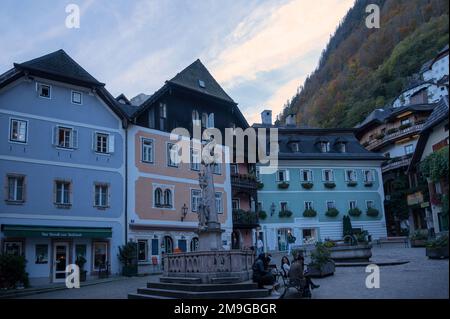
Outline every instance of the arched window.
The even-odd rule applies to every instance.
[[[164,205],[168,207],[172,207],[172,195],[171,190],[167,189],[164,192]]]
[[[165,253],[173,253],[173,241],[171,237],[169,236],[165,236],[163,240],[164,250]]]
[[[157,188],[154,192],[154,199],[155,207],[160,207],[162,204],[162,190],[159,188]]]
[[[195,124],[196,121],[200,121],[200,116],[198,111],[197,110],[193,110],[192,113],[192,120]]]
[[[202,113],[202,116],[201,121],[202,127],[206,128],[208,124],[208,114],[206,113]]]

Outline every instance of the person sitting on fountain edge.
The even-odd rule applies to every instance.
[[[265,253],[261,253],[255,261],[252,267],[253,271],[253,282],[257,283],[258,284],[258,288],[263,288],[264,285],[274,285],[275,281],[275,278],[273,274],[267,270],[266,269],[267,259]]]

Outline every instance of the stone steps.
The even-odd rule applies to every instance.
[[[211,281],[212,284],[228,284],[237,283],[241,280],[240,279],[239,277],[218,277],[216,278],[212,278]]]
[[[248,282],[246,283],[219,284],[194,284],[196,285],[191,284],[175,283],[149,282],[147,284],[147,288],[166,289],[195,292],[202,292],[221,291],[244,290],[248,290],[257,289],[257,284]]]
[[[160,282],[165,283],[175,283],[194,284],[201,284],[201,280],[200,278],[188,277],[172,277],[162,276],[164,277],[160,277]]]
[[[242,298],[259,298],[268,297],[270,292],[266,289],[241,289],[237,290],[215,291],[193,291],[173,290],[167,289],[145,288],[138,288],[137,295],[142,298],[146,295],[150,296],[149,298],[161,297],[165,297],[183,299],[213,299]],[[137,297],[135,293],[128,297]]]

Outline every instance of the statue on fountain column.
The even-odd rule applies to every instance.
[[[217,159],[217,154],[214,153],[214,143],[210,142],[204,147],[208,148],[205,151],[209,152],[209,156],[202,156],[201,170],[199,174],[199,185],[202,191],[198,209],[199,227],[200,230],[205,231],[211,228],[220,228],[215,202],[215,193],[213,175],[214,166],[218,160]]]

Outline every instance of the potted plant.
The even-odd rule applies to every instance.
[[[373,182],[371,181],[365,181],[364,184],[365,187],[372,187],[373,186]]]
[[[119,259],[122,264],[122,274],[123,276],[127,276],[129,277],[137,275],[137,244],[130,241],[126,244],[119,247],[119,251],[118,256]]]
[[[415,230],[413,234],[410,237],[411,248],[412,247],[425,247],[427,243],[428,235],[428,231],[426,230]]]
[[[259,190],[263,188],[264,187],[264,183],[263,183],[259,181],[257,183],[257,189]]]
[[[79,267],[80,275],[80,282],[85,282],[86,280],[87,275],[87,271],[83,269],[86,262],[86,258],[84,256],[80,255],[79,254],[76,258],[75,264]]]
[[[392,129],[388,129],[387,132],[388,135],[398,132],[398,128],[390,128]]]
[[[335,263],[331,258],[331,254],[329,248],[323,243],[317,242],[315,248],[311,253],[311,262],[308,266],[308,275],[312,277],[322,277],[326,276],[333,275],[335,271]]]
[[[426,243],[426,256],[431,259],[439,259],[448,258],[449,256],[448,234],[444,234],[433,240]]]
[[[348,185],[346,186],[353,187],[357,186],[357,182],[355,181],[348,181],[347,184]]]
[[[304,210],[303,215],[305,217],[316,217],[317,213],[314,209],[310,208]]]
[[[279,182],[278,184],[278,188],[283,189],[287,189],[289,187],[289,183],[284,181],[283,182]]]
[[[336,187],[336,184],[333,182],[324,182],[324,184],[325,188],[332,189]]]
[[[311,182],[305,182],[301,183],[301,186],[305,189],[311,189],[313,187],[313,183]]]
[[[292,216],[292,211],[288,210],[283,210],[279,212],[279,217],[282,218],[288,218]]]
[[[336,217],[339,213],[339,211],[335,208],[330,208],[326,211],[325,215],[329,217]]]
[[[29,287],[29,281],[28,274],[26,271],[26,266],[27,260],[22,256],[18,256],[10,254],[0,254],[0,289],[14,289],[20,286],[27,288]]]
[[[352,208],[348,210],[348,215],[355,217],[361,216],[362,212],[359,208],[355,207],[356,208]]]
[[[378,209],[371,207],[369,207],[366,212],[367,216],[372,217],[376,217],[380,214],[379,213]]]
[[[265,220],[267,217],[267,213],[265,211],[261,210],[262,211],[259,211],[258,215],[260,219]]]

